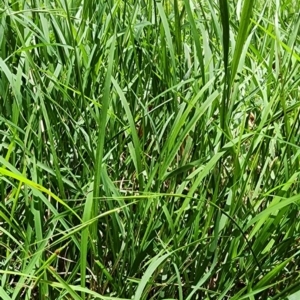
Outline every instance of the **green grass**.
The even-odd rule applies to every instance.
[[[298,299],[300,295],[300,227],[299,216],[300,194],[300,119],[299,84],[300,80],[299,15],[300,4],[296,1],[215,1],[139,1],[3,0],[0,5],[0,278],[0,298],[5,300],[18,299],[132,299],[137,300],[250,299]]]

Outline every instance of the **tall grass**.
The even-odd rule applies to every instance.
[[[299,86],[299,3],[295,1],[193,1],[132,1],[3,0],[0,5],[1,22],[0,27],[0,246],[0,298],[11,299],[233,299],[298,299],[300,295],[299,255],[300,251],[299,194],[300,117]]]

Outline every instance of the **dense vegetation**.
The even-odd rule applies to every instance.
[[[148,1],[94,0],[2,0],[0,6],[0,250],[0,299],[16,299],[233,299],[300,299],[300,276],[299,167],[300,145],[299,91],[300,72],[299,1],[201,0]]]

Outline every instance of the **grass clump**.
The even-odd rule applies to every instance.
[[[300,296],[299,245],[299,135],[299,5],[297,1],[269,1],[262,3],[251,1],[124,1],[6,0],[0,3],[0,139],[0,256],[0,298],[5,299],[229,299],[295,299]]]

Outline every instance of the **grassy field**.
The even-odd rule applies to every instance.
[[[105,0],[2,0],[0,6],[0,297],[5,300],[20,299],[114,299],[215,300],[300,299],[300,186],[299,182],[300,132],[300,34],[300,1],[207,0],[137,1]]]

